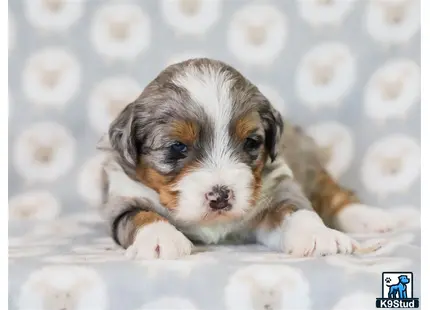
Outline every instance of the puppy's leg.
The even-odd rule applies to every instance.
[[[126,249],[126,255],[131,258],[142,259],[173,259],[190,254],[192,249],[192,243],[178,230],[163,217],[150,210],[154,210],[152,203],[149,199],[139,198],[115,197],[107,201],[103,206],[103,210],[109,221],[113,240]]]
[[[312,204],[316,211],[323,219],[327,225],[334,228],[345,232],[352,233],[383,232],[391,230],[395,227],[396,222],[390,213],[382,209],[366,205],[360,202],[359,198],[351,191],[337,183],[326,170],[322,169],[317,173],[315,182],[309,195]]]
[[[339,231],[327,227],[312,207],[310,202],[304,194],[300,186],[292,179],[288,166],[281,163],[275,163],[270,171],[265,177],[266,184],[263,184],[263,192],[269,195],[269,205],[256,219],[255,228],[256,226],[255,234],[257,241],[275,250],[282,251],[295,256],[318,256],[335,254],[340,253],[352,253],[357,245],[355,241],[347,235]]]
[[[387,231],[393,229],[398,223],[393,214],[385,210],[363,204],[354,193],[345,188],[335,181],[325,169],[329,159],[312,138],[306,135],[304,131],[300,128],[286,124],[283,136],[283,142],[285,146],[282,151],[282,155],[289,164],[294,174],[295,179],[300,183],[306,196],[311,200],[312,204],[316,211],[323,219],[325,223],[331,227],[345,232],[354,233],[377,232]]]

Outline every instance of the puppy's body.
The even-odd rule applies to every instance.
[[[324,157],[315,143],[298,128],[285,121],[256,87],[233,68],[223,63],[207,59],[195,59],[168,67],[152,82],[148,85],[138,99],[127,106],[110,127],[109,133],[98,146],[110,153],[103,167],[104,191],[103,213],[109,222],[114,240],[127,249],[128,256],[144,258],[174,258],[191,253],[192,242],[215,243],[234,240],[259,242],[273,249],[297,255],[321,255],[339,253],[352,253],[356,242],[333,227],[344,231],[385,230],[392,223],[383,221],[372,227],[372,217],[382,211],[361,204],[353,193],[337,184],[325,170]]]

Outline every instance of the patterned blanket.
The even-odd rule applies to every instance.
[[[209,310],[298,310],[303,309],[326,310],[374,310],[376,298],[382,297],[382,272],[408,271],[415,274],[413,292],[415,297],[420,297],[420,232],[412,228],[381,235],[355,236],[365,245],[378,245],[378,250],[365,255],[331,256],[320,258],[290,258],[285,254],[271,252],[262,246],[254,245],[226,245],[197,247],[192,255],[179,260],[131,261],[125,258],[123,249],[117,247],[108,236],[97,214],[87,212],[74,214],[54,221],[36,223],[10,222],[9,269],[9,309],[30,310],[118,310]]]

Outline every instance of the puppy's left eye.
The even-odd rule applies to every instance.
[[[174,142],[170,147],[170,151],[173,158],[178,159],[185,158],[188,150],[188,146],[180,142]]]
[[[249,152],[257,150],[262,144],[262,143],[261,139],[255,138],[247,138],[245,142],[244,147],[245,151]]]

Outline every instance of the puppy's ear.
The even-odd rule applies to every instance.
[[[124,109],[111,124],[108,132],[110,144],[113,150],[117,152],[124,161],[129,165],[133,167],[137,165],[139,153],[139,147],[137,141],[135,123],[135,118],[134,105],[130,104],[124,108]]]
[[[284,122],[282,117],[279,111],[277,111],[267,100],[267,104],[265,104],[260,114],[262,118],[265,130],[265,146],[269,154],[272,163],[276,158],[278,154],[279,145],[283,131],[284,127]]]

